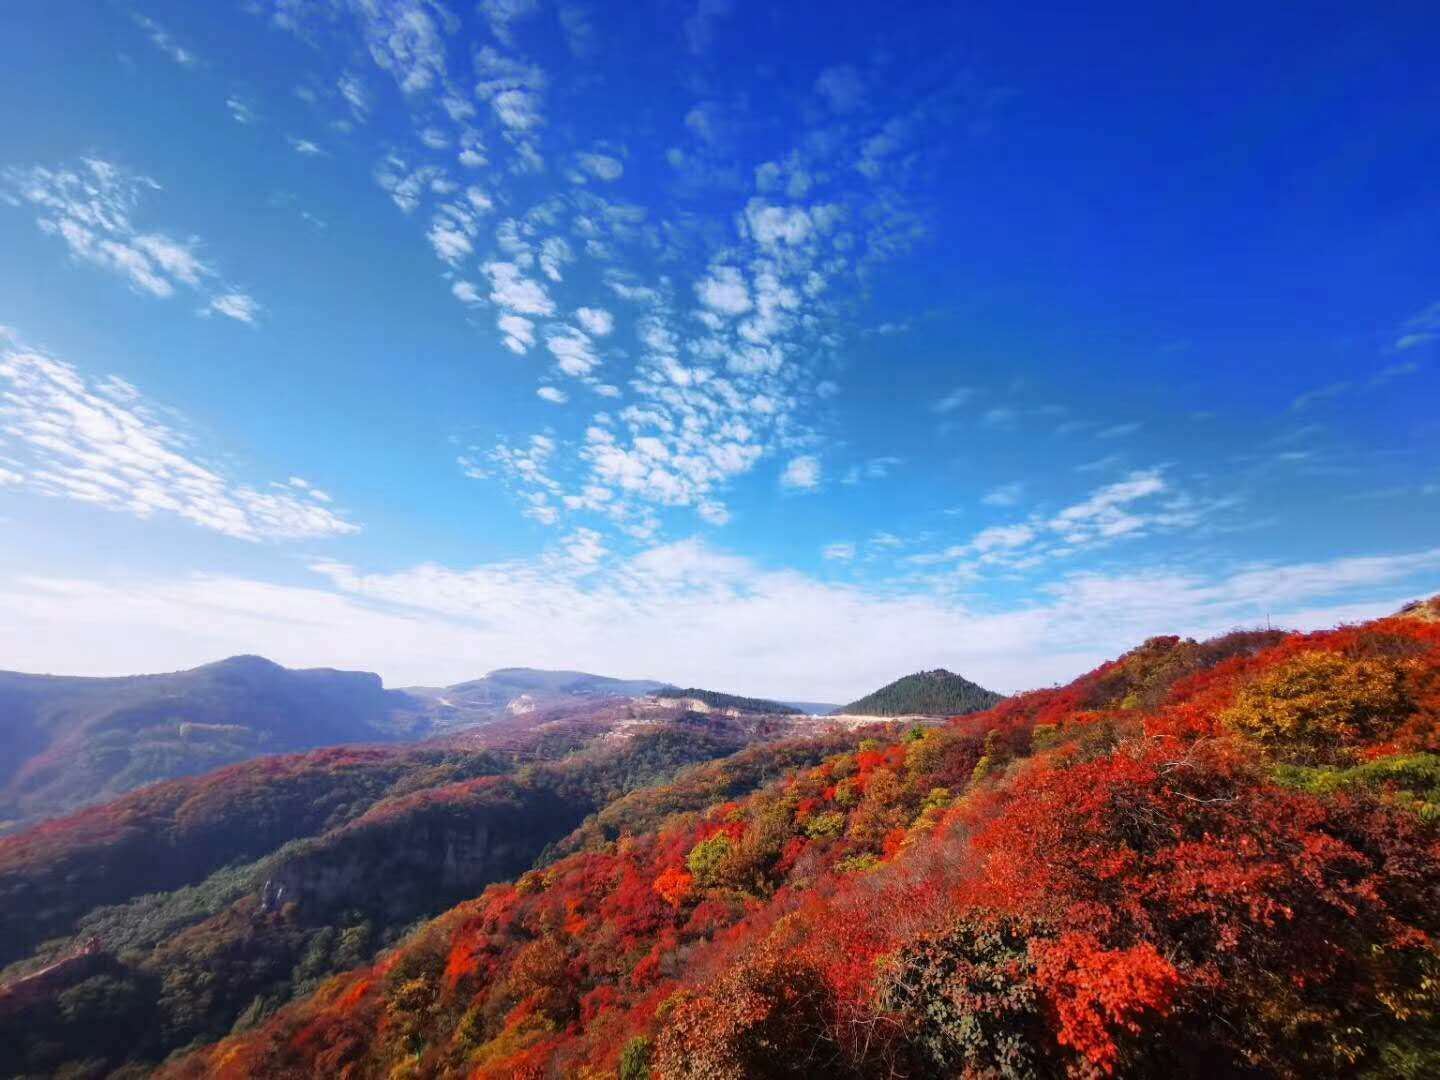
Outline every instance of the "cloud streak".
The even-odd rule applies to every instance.
[[[73,258],[122,277],[135,292],[166,299],[183,290],[197,294],[206,301],[201,309],[253,324],[262,310],[257,300],[223,281],[217,269],[202,256],[199,238],[179,239],[167,233],[139,227],[133,219],[144,202],[162,190],[157,181],[98,158],[85,158],[73,167],[54,169],[41,166],[6,170],[0,177],[0,190],[11,206],[32,208],[37,214],[36,223],[42,232],[62,240]]]
[[[47,496],[83,502],[145,519],[169,514],[223,535],[247,541],[316,539],[358,532],[358,527],[328,506],[330,496],[296,477],[260,489],[238,482],[192,456],[187,439],[159,419],[138,390],[118,378],[90,379],[69,363],[17,345],[0,352],[0,446],[14,456],[11,482]]]

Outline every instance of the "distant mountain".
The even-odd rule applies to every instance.
[[[505,668],[493,671],[481,678],[445,687],[410,687],[404,692],[429,702],[435,724],[448,727],[475,725],[506,717],[577,702],[645,696],[668,685],[656,680],[625,680],[575,671],[522,668]]]
[[[948,716],[963,715],[988,709],[1003,699],[1004,695],[989,690],[945,669],[936,669],[903,677],[858,700],[840,708],[839,713],[870,716],[892,716],[907,715]]]
[[[788,714],[798,711],[788,704],[772,700],[747,697],[715,691],[696,688],[681,688],[667,686],[653,692],[651,696],[663,699],[675,699],[699,702],[710,709],[731,710],[742,713],[773,714]]]
[[[107,679],[0,672],[0,834],[119,795],[155,781],[190,775],[263,755],[345,744],[415,741],[481,728],[507,740],[535,731],[551,731],[555,741],[655,720],[653,694],[667,689],[717,709],[749,714],[789,714],[796,711],[782,703],[695,690],[679,691],[659,680],[614,678],[577,671],[506,668],[451,686],[385,690],[378,674],[327,669],[291,670],[258,656],[237,656],[187,671]]]
[[[347,743],[387,742],[429,733],[428,703],[385,688],[376,674],[325,669],[291,670],[257,656],[237,656],[187,671],[111,678],[69,677],[0,672],[0,830],[109,798],[157,780],[197,773],[260,755]]]

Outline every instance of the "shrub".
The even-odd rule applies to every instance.
[[[705,887],[717,885],[722,881],[724,864],[733,851],[734,845],[729,836],[719,833],[695,845],[691,850],[687,858],[687,866],[696,883]]]
[[[1048,1034],[1034,980],[1034,964],[1027,953],[1028,937],[1021,927],[1007,920],[981,917],[959,922],[948,930],[919,938],[882,963],[877,999],[882,1008],[905,1019],[904,1039],[922,1063],[938,1074],[1013,1077],[1037,1075],[1041,1061],[1054,1056],[1054,1041]]]
[[[1404,721],[1413,708],[1406,689],[1406,662],[1388,658],[1353,658],[1318,650],[1300,654],[1263,674],[1241,689],[1221,717],[1230,727],[1265,744],[1327,761],[1345,757],[1359,743],[1383,739]]]

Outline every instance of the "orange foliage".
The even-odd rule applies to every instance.
[[[653,889],[663,899],[672,906],[678,908],[684,904],[694,892],[694,877],[680,866],[670,866],[653,881]]]

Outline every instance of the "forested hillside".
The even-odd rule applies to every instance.
[[[246,762],[208,775],[166,782],[0,841],[0,967],[0,1069],[0,1076],[21,1075],[102,1075],[115,1067],[152,1065],[177,1048],[246,1027],[330,974],[364,963],[412,924],[480,891],[486,884],[522,873],[591,814],[694,763],[727,758],[750,741],[778,733],[755,718],[710,719],[682,708],[636,704],[573,709],[522,727],[456,736],[444,745],[407,748],[340,748]],[[679,790],[750,790],[796,763],[814,763],[845,743],[824,737],[758,746],[732,768],[687,781]]]
[[[24,824],[112,797],[154,781],[198,773],[257,756],[345,743],[387,742],[430,733],[423,703],[400,692],[385,690],[376,674],[325,669],[291,670],[257,656],[239,656],[183,672],[110,678],[76,678],[0,672],[0,834]]]
[[[666,817],[663,798],[598,828],[556,860],[455,907],[370,966],[340,976],[251,1030],[169,1065],[164,1076],[408,1076],[657,1078],[1035,1076],[1434,1076],[1440,1065],[1440,625],[1399,617],[1317,634],[1237,633],[1206,643],[1159,637],[1062,688],[1032,692],[942,726],[888,732],[733,799],[702,782],[689,791],[721,800],[699,810],[683,796]]]
[[[1004,697],[944,669],[937,669],[903,677],[856,701],[839,709],[840,713],[871,716],[959,716],[991,708]]]

